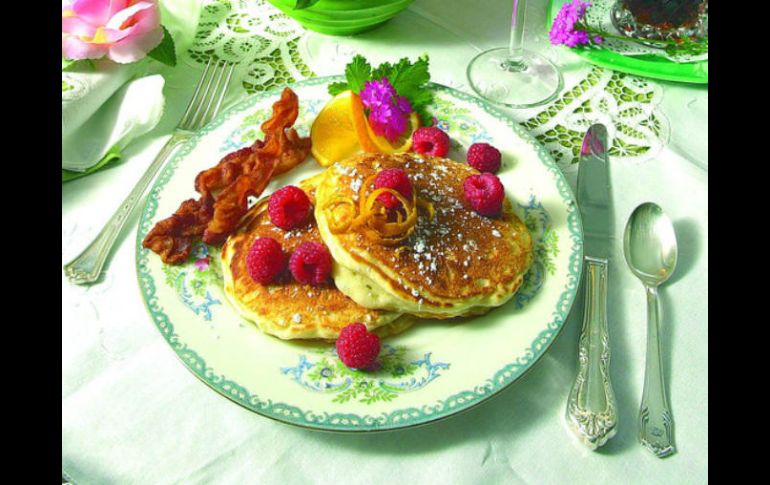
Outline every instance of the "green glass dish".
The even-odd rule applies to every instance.
[[[306,29],[330,35],[351,35],[372,29],[382,24],[396,15],[409,6],[415,0],[321,0],[309,8],[296,10],[296,0],[268,0],[271,4],[302,25]]]
[[[627,56],[598,47],[587,49],[583,48],[573,48],[569,50],[589,62],[598,66],[639,76],[669,81],[699,84],[708,84],[708,60],[689,63],[676,63],[663,57],[650,55],[634,56]],[[563,4],[570,0],[552,0],[549,5],[547,14],[548,22],[547,29],[551,28],[553,20]]]

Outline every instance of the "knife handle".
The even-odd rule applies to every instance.
[[[584,316],[579,341],[579,367],[577,376],[569,396],[566,415],[568,423],[583,443],[593,450],[602,446],[616,433],[617,415],[614,393],[611,385],[609,369],[610,354],[606,307],[607,299],[607,260],[585,257],[585,303]]]

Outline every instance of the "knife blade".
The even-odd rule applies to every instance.
[[[593,449],[603,446],[616,432],[617,418],[616,404],[609,373],[610,350],[607,323],[607,279],[612,229],[611,198],[609,178],[608,139],[606,126],[597,124],[590,127],[584,138],[578,169],[577,198],[584,231],[584,283],[585,305],[578,352],[578,373],[568,399],[566,416],[570,426],[584,444]]]
[[[584,254],[591,257],[603,259],[609,259],[609,245],[611,237],[611,220],[610,207],[611,201],[609,177],[608,148],[607,144],[608,136],[606,126],[599,124],[595,124],[590,127],[584,138],[580,154],[577,183],[577,200],[582,218],[584,234]]]

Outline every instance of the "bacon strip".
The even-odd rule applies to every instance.
[[[175,264],[184,262],[188,257],[194,240],[202,234],[207,226],[213,213],[213,199],[209,197],[197,200],[189,199],[183,202],[178,210],[170,217],[160,221],[152,228],[143,241],[143,246],[159,254],[164,263]]]
[[[291,89],[285,88],[279,101],[273,104],[273,116],[260,126],[265,134],[264,140],[256,140],[254,144],[226,155],[216,166],[198,173],[195,180],[195,188],[201,198],[186,200],[172,216],[157,223],[143,241],[143,246],[159,254],[164,263],[173,264],[184,262],[188,257],[194,240],[199,237],[208,244],[220,244],[234,231],[247,209],[248,196],[260,196],[273,176],[287,172],[306,159],[310,151],[310,139],[300,137],[292,127],[298,115],[298,98]]]

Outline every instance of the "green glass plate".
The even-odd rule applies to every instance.
[[[409,6],[413,0],[322,0],[307,9],[294,9],[296,2],[292,0],[268,0],[271,4],[307,29],[329,35],[350,35],[360,33],[374,28],[389,20]]]
[[[575,48],[569,50],[591,63],[606,68],[639,76],[671,81],[700,84],[708,84],[708,60],[690,63],[677,63],[658,56],[627,56],[598,47],[598,48],[585,49]],[[571,0],[551,0],[547,15],[548,21],[547,30],[551,27],[553,20],[563,4],[567,3]]]
[[[193,183],[198,172],[216,164],[223,156],[262,137],[259,125],[268,118],[281,90],[255,94],[222,113],[176,152],[154,183],[141,216],[136,244],[137,272],[141,291],[155,326],[187,368],[218,393],[263,416],[302,427],[330,431],[369,432],[428,424],[471,408],[493,396],[521,377],[546,351],[561,330],[576,294],[582,269],[582,226],[576,203],[567,181],[545,148],[509,117],[481,100],[447,87],[431,84],[435,99],[430,108],[438,126],[452,137],[451,159],[465,160],[467,147],[476,142],[488,142],[501,149],[504,164],[498,173],[515,208],[533,236],[535,258],[523,284],[512,300],[482,316],[458,320],[422,321],[400,335],[384,339],[377,372],[352,371],[341,364],[331,343],[280,340],[260,332],[254,325],[240,318],[228,303],[222,288],[220,248],[196,243],[187,262],[179,265],[163,265],[157,255],[142,247],[143,238],[157,221],[173,213],[183,200],[196,196]],[[328,83],[343,80],[342,76],[308,79],[291,85],[301,101],[295,127],[305,137],[318,113],[329,99]],[[312,158],[268,184],[265,194],[320,172],[322,168]],[[478,264],[483,264],[484,254],[478,254]]]

